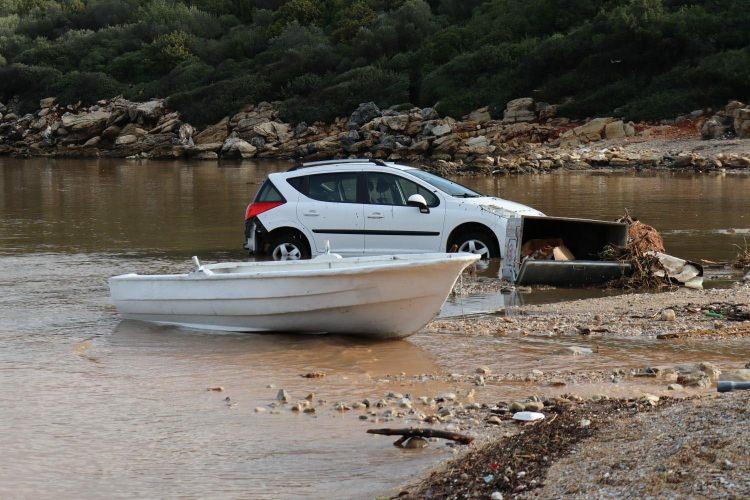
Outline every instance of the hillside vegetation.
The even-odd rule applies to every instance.
[[[314,122],[348,114],[362,101],[373,101],[382,106],[410,103],[423,106],[436,104],[439,112],[457,116],[485,104],[498,111],[508,100],[521,96],[561,104],[560,114],[575,117],[613,115],[633,119],[656,119],[750,95],[750,2],[741,0],[155,0],[1,0],[0,5],[0,99],[22,112],[37,108],[39,98],[56,95],[63,104],[81,100],[87,103],[121,94],[135,100],[169,96],[169,104],[197,125],[212,123],[251,102],[278,100],[285,120]]]

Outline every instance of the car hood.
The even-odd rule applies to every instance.
[[[462,200],[462,203],[466,204],[479,206],[490,211],[507,217],[511,217],[524,215],[535,216],[545,216],[542,212],[522,204],[515,202],[495,197],[490,197],[484,196],[475,198],[467,198]]]

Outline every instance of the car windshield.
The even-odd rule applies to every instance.
[[[459,184],[436,175],[417,169],[410,169],[407,172],[439,189],[450,196],[462,198],[468,198],[481,197],[483,195]]]

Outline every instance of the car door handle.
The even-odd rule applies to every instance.
[[[384,218],[384,215],[382,213],[378,212],[369,213],[367,217],[371,219],[380,219]]]
[[[319,212],[315,210],[309,210],[311,211],[303,212],[304,217],[305,216],[313,217],[315,216],[319,216]]]

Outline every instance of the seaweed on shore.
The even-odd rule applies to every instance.
[[[606,428],[612,420],[631,416],[639,412],[655,409],[651,404],[643,401],[606,400],[581,404],[554,405],[545,409],[547,419],[524,425],[520,433],[498,439],[448,463],[446,467],[431,474],[420,483],[399,494],[398,498],[461,498],[488,497],[496,491],[504,495],[514,495],[530,491],[543,486],[547,469],[556,461],[569,454],[575,445]]]

